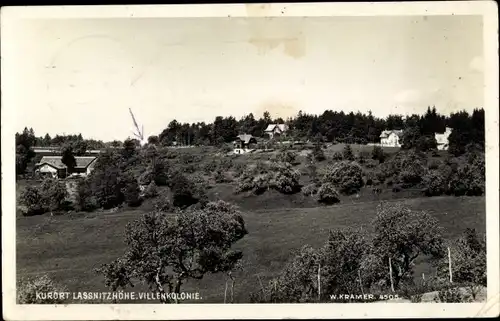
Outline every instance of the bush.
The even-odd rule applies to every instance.
[[[27,210],[23,215],[27,216],[31,215],[35,215],[42,214],[46,211],[43,205],[42,197],[39,192],[38,188],[31,186],[27,186],[21,194],[20,199],[22,204],[26,206]]]
[[[312,196],[316,194],[317,194],[318,190],[317,184],[311,183],[302,188],[302,193],[305,195]]]
[[[158,196],[158,190],[157,186],[153,180],[145,189],[144,192],[144,198],[148,199],[149,198],[153,198],[157,196]]]
[[[284,150],[275,155],[274,160],[277,162],[289,163],[293,165],[297,165],[296,160],[297,156],[296,153],[287,149]]]
[[[290,163],[275,163],[271,166],[272,176],[270,186],[272,187],[281,193],[288,194],[294,193],[298,191],[300,187],[299,181],[300,177],[300,172],[294,169]]]
[[[60,304],[65,302],[62,299],[57,297],[45,298],[37,298],[37,293],[56,293],[67,292],[66,288],[62,286],[57,284],[53,281],[46,275],[34,278],[22,279],[16,289],[17,295],[17,300],[18,304]]]
[[[485,236],[479,237],[475,230],[467,228],[457,241],[456,243],[450,245],[450,249],[453,272],[453,282],[466,283],[478,284],[483,286],[487,286],[486,251],[486,240]],[[449,273],[448,266],[448,258],[444,257],[438,264],[438,274],[442,279],[446,279]]]
[[[320,145],[316,144],[313,149],[312,154],[314,160],[318,162],[324,161],[326,158],[324,154],[323,150],[322,150]]]
[[[171,189],[173,196],[173,205],[181,209],[184,209],[199,202],[204,203],[207,201],[206,195],[203,189],[199,187],[182,174],[177,174],[173,179],[173,184]]]
[[[372,159],[377,160],[381,163],[382,163],[385,161],[386,157],[386,155],[383,150],[380,146],[374,146],[372,152]]]
[[[396,193],[401,192],[402,188],[401,185],[397,184],[395,185],[393,185],[392,190],[392,192]]]
[[[333,184],[339,188],[340,192],[348,195],[356,193],[360,190],[364,183],[363,180],[363,171],[361,167],[358,163],[354,162],[342,161],[343,162],[336,163],[328,168],[323,178],[323,182],[328,182]]]
[[[427,172],[423,178],[424,192],[426,196],[437,196],[446,193],[447,189],[447,183],[443,174],[443,173],[437,170],[432,170]]]
[[[140,197],[140,188],[136,178],[134,177],[132,173],[128,172],[129,173],[124,173],[123,177],[120,178],[119,185],[122,186],[121,191],[124,200],[128,206],[135,207],[139,206],[142,202],[142,199]]]
[[[68,194],[65,184],[63,182],[53,178],[45,178],[39,187],[28,186],[21,194],[21,203],[27,207],[27,212],[23,215],[35,215],[58,210],[66,210],[66,201]]]
[[[172,203],[169,199],[167,195],[163,194],[158,196],[155,200],[153,204],[155,210],[157,211],[170,213],[175,211],[175,209]]]
[[[329,204],[331,204],[336,203],[340,201],[338,192],[337,191],[335,187],[332,183],[325,183],[323,184],[322,184],[317,193],[318,201],[322,203]]]
[[[337,161],[342,161],[343,159],[342,153],[338,152],[335,152],[332,156],[332,160]]]
[[[451,176],[449,179],[449,189],[451,193],[457,196],[467,195],[468,196],[479,196],[484,194],[485,188],[485,167],[484,158],[479,157],[472,159],[472,163],[468,163],[460,167],[456,170],[452,172]]]
[[[348,144],[344,147],[342,155],[344,160],[354,161],[353,160],[355,159],[354,156],[351,146]]]

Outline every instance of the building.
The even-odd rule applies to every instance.
[[[36,173],[42,176],[50,176],[56,178],[64,178],[68,176],[67,166],[62,162],[62,156],[45,156],[41,158],[40,162],[35,165],[35,173]],[[75,156],[76,164],[75,168],[73,170],[72,176],[86,176],[90,174],[94,167],[97,158],[93,156]]]
[[[403,134],[403,130],[384,130],[380,135],[380,146],[397,147],[401,147],[401,143]]]
[[[450,128],[446,127],[446,129],[444,133],[435,133],[435,137],[437,144],[437,149],[440,150],[448,150],[449,142],[448,140],[450,135],[452,131],[452,128]]]
[[[288,130],[288,125],[284,124],[269,124],[265,130],[264,132],[272,139],[273,137],[278,136],[285,135]]]
[[[257,141],[255,137],[249,134],[244,134],[237,136],[237,139],[233,142],[234,148],[234,153],[236,154],[240,154],[248,152],[255,148]]]

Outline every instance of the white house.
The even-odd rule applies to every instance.
[[[62,161],[62,156],[44,156],[35,166],[35,172],[43,175],[47,175],[56,178],[62,178],[68,176],[67,167]],[[93,156],[75,156],[76,165],[73,170],[73,174],[82,176],[86,176],[90,174],[96,162],[97,157]]]
[[[271,138],[275,137],[273,136],[284,135],[288,129],[288,125],[284,124],[269,124],[265,130],[265,134],[269,135],[270,139]]]
[[[384,130],[380,135],[380,146],[397,147],[401,147],[401,143],[403,132],[402,130]]]
[[[448,140],[451,133],[452,132],[452,128],[445,127],[447,128],[446,129],[444,133],[435,133],[435,137],[437,144],[437,149],[440,150],[447,150],[449,145],[449,141]]]

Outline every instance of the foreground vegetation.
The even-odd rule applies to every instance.
[[[477,287],[486,286],[485,222],[485,166],[484,143],[479,139],[481,128],[466,128],[482,117],[481,110],[471,115],[459,113],[445,119],[429,109],[425,117],[406,118],[402,150],[375,146],[326,143],[317,134],[311,146],[296,146],[272,140],[270,150],[241,155],[228,154],[226,121],[217,118],[213,127],[222,133],[223,141],[210,144],[217,145],[176,151],[164,145],[173,138],[171,127],[142,147],[132,140],[127,140],[118,148],[108,148],[99,156],[91,175],[73,181],[53,179],[18,181],[18,212],[17,254],[19,275],[52,273],[53,279],[47,277],[19,280],[19,301],[27,303],[39,303],[33,293],[38,289],[56,289],[66,287],[73,291],[134,289],[170,293],[193,290],[202,293],[203,302],[327,302],[331,293],[394,293],[415,301],[423,292],[436,290],[440,302],[469,301],[456,289],[465,288],[477,294]],[[437,151],[432,130],[449,122],[464,130],[452,132],[450,151]],[[31,156],[30,149],[36,137],[29,131],[16,136],[18,147],[18,171],[24,171]],[[293,122],[295,134],[303,137],[322,130],[317,118],[300,114]],[[74,138],[64,142],[63,161],[71,172],[74,155],[85,153],[87,142]],[[454,282],[450,282],[449,257],[451,257]],[[361,131],[351,136],[359,140],[366,133]],[[229,300],[227,286],[231,282]]]
[[[94,269],[123,255],[126,251],[125,236],[126,225],[140,217],[144,211],[137,209],[116,212],[74,213],[62,216],[51,216],[19,217],[17,237],[17,265],[19,275],[24,277],[48,274],[56,282],[64,285],[71,291],[106,291],[104,276],[95,273]],[[234,290],[234,302],[249,302],[251,293],[260,291],[259,278],[264,285],[280,273],[287,261],[291,259],[290,254],[307,244],[313,248],[320,248],[328,238],[329,230],[353,227],[362,229],[368,233],[374,233],[371,222],[376,214],[376,202],[361,202],[353,204],[341,204],[325,207],[308,208],[266,209],[241,212],[248,234],[234,245],[234,250],[242,250],[241,270],[233,273],[235,281]],[[485,231],[485,206],[484,197],[454,197],[444,196],[431,198],[416,198],[401,201],[414,211],[425,210],[436,218],[443,229],[442,235],[445,240],[455,241],[467,228],[474,225],[481,236]],[[228,276],[224,274],[209,276],[201,280],[190,280],[183,287],[183,291],[199,291],[205,303],[224,302],[224,289]],[[426,257],[418,257],[415,262],[414,275],[417,284],[423,272],[427,280],[437,273]],[[140,285],[136,285],[135,291],[148,290]]]

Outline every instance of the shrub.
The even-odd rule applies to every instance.
[[[119,180],[119,184],[121,187],[121,192],[123,196],[123,200],[125,201],[128,206],[135,207],[140,205],[142,201],[140,197],[140,188],[136,178],[129,172],[125,172]]]
[[[444,252],[442,233],[442,228],[438,225],[438,221],[425,211],[413,211],[402,203],[391,203],[383,202],[377,208],[377,215],[372,223],[375,231],[372,244],[367,250],[367,254],[364,260],[363,269],[364,281],[369,285],[382,281],[389,285],[387,271],[389,256],[392,264],[394,286],[397,290],[401,281],[413,279],[412,274],[415,260],[422,255],[427,255],[434,259],[443,258]]]
[[[326,158],[324,154],[323,150],[322,150],[320,145],[316,144],[313,149],[312,154],[314,160],[318,162],[324,161]]]
[[[323,178],[323,182],[328,182],[333,184],[339,188],[341,192],[348,195],[356,193],[360,190],[364,183],[363,180],[363,171],[361,167],[358,163],[354,162],[342,161],[343,162],[336,163],[328,168]]]
[[[380,146],[374,146],[372,152],[372,159],[377,160],[381,163],[385,162],[386,156],[383,150]]]
[[[332,160],[337,161],[342,161],[343,159],[342,153],[338,152],[334,152],[336,153],[333,153],[332,158]]]
[[[42,214],[46,211],[43,205],[42,197],[39,192],[38,188],[31,186],[27,186],[21,194],[20,199],[22,204],[23,204],[27,207],[27,211],[23,214],[27,216],[30,215],[35,215]]]
[[[272,176],[270,183],[270,186],[282,193],[287,194],[293,193],[298,191],[300,187],[299,182],[300,176],[300,172],[294,169],[290,163],[282,163],[275,163],[271,166]]]
[[[157,186],[153,180],[145,189],[144,192],[144,198],[148,199],[149,198],[153,198],[157,196],[158,196],[158,190]]]
[[[199,202],[206,202],[206,196],[203,190],[199,188],[190,180],[182,174],[177,174],[173,179],[173,184],[171,189],[173,194],[173,206],[181,208],[179,209],[184,209]]]
[[[454,303],[469,302],[469,300],[465,300],[459,289],[460,288],[445,288],[447,289],[440,290],[436,299],[440,300],[437,302],[446,303]]]
[[[34,278],[22,279],[19,283],[16,290],[17,294],[17,300],[18,304],[59,304],[65,302],[61,298],[53,296],[49,298],[50,297],[37,298],[37,293],[59,293],[68,291],[66,288],[58,284],[57,284],[46,275]]]
[[[302,188],[302,190],[301,190],[304,195],[312,196],[316,194],[317,194],[318,190],[317,184],[311,183]]]
[[[348,144],[344,147],[342,155],[344,160],[354,161],[353,160],[355,159],[354,156],[351,146]]]
[[[35,215],[58,210],[64,210],[66,207],[66,201],[68,194],[65,184],[63,182],[53,178],[45,178],[39,187],[28,186],[21,194],[21,203],[27,207],[27,211],[24,215]]]
[[[316,283],[317,277],[317,269],[318,255],[317,251],[309,246],[304,246],[292,254],[292,258],[288,261],[283,269],[278,276],[270,281],[267,287],[262,289],[260,293],[251,293],[251,302],[295,303],[304,302],[312,302],[316,300],[317,296],[317,287]]]
[[[450,245],[450,251],[453,271],[453,281],[460,283],[471,283],[486,286],[487,277],[486,260],[486,240],[485,236],[479,237],[474,229],[469,229],[468,227],[456,242]],[[438,264],[438,274],[442,279],[446,279],[449,273],[448,266],[448,258],[444,257]]]
[[[478,196],[484,194],[485,186],[485,169],[484,158],[473,158],[472,163],[468,163],[457,169],[458,170],[453,171],[449,180],[449,189],[451,193],[457,196],[465,195],[472,196]]]
[[[138,181],[138,183],[141,185],[149,185],[154,179],[154,175],[153,170],[152,168],[148,168],[139,176]]]
[[[296,153],[287,149],[284,150],[275,155],[274,160],[277,162],[289,163],[293,165],[295,165],[297,156]]]
[[[97,197],[93,193],[91,186],[90,180],[84,180],[78,185],[77,194],[77,200],[78,206],[80,211],[86,211],[90,212],[98,208],[99,208],[99,203]]]
[[[154,208],[157,211],[170,213],[168,212],[174,212],[174,207],[172,203],[167,196],[163,194],[157,197],[153,204]]]
[[[426,196],[437,196],[446,193],[447,188],[446,187],[447,183],[443,174],[443,173],[437,170],[432,170],[427,172],[423,178],[424,192]]]
[[[323,184],[322,184],[317,193],[318,201],[322,203],[329,204],[331,204],[336,203],[340,201],[338,192],[337,191],[335,187],[332,183],[325,183]]]

